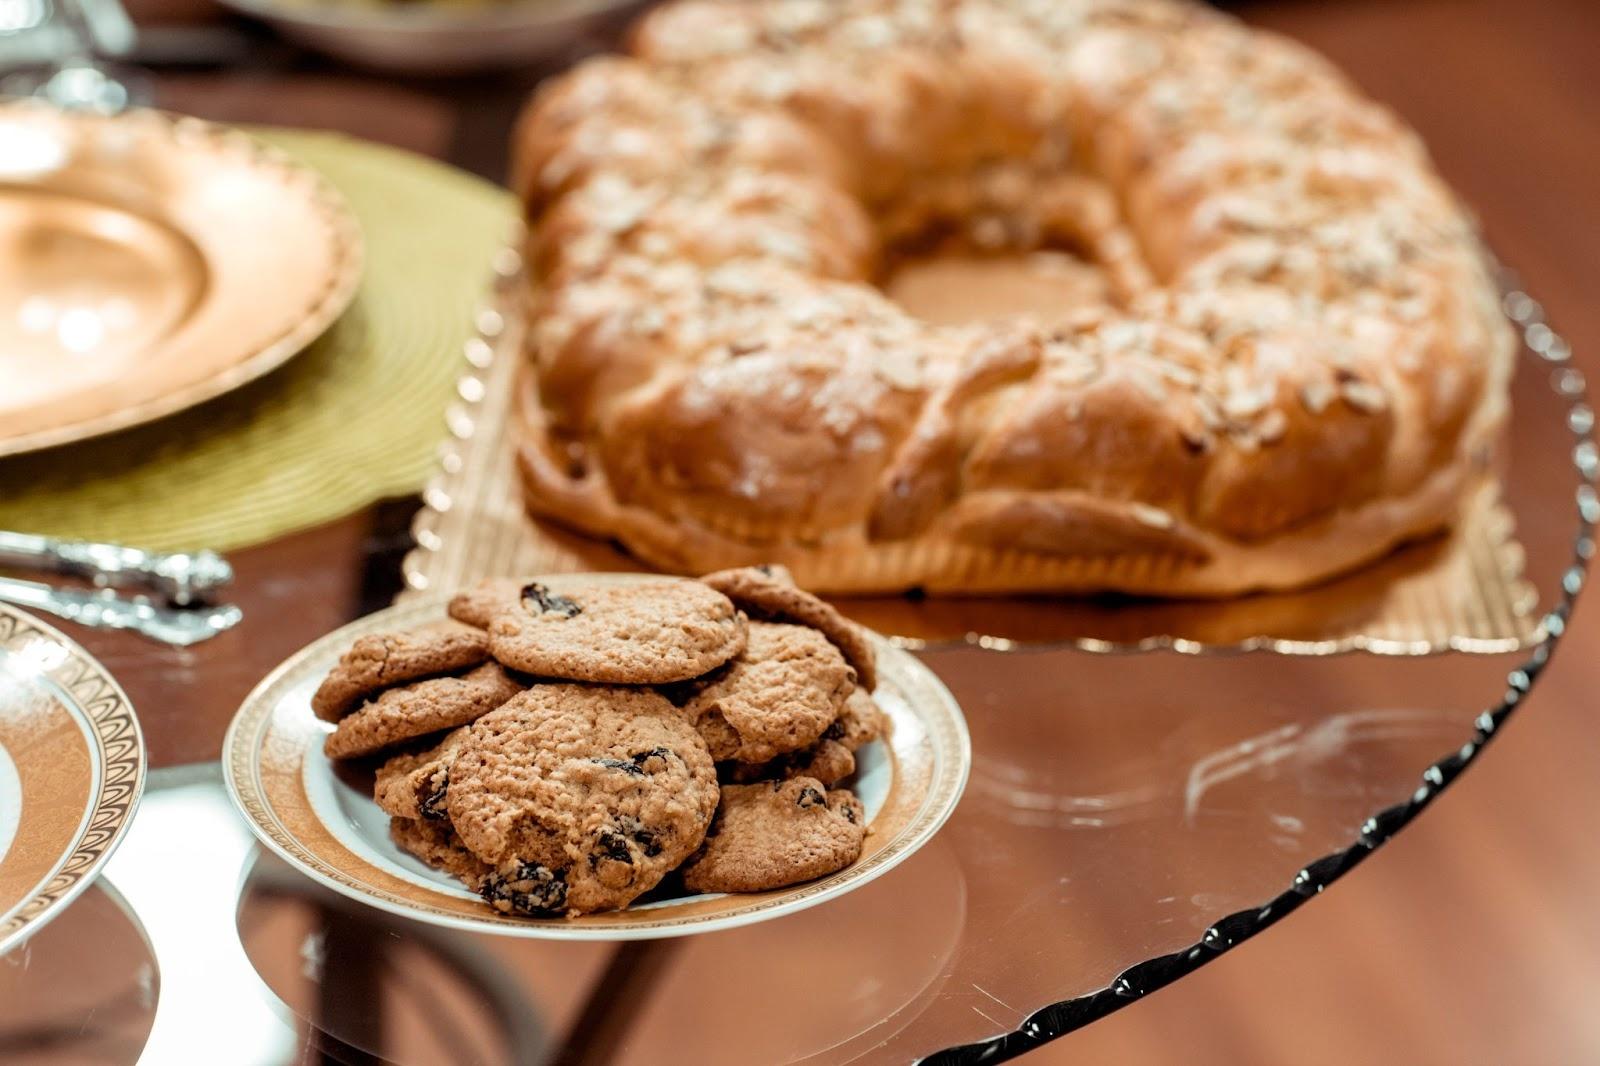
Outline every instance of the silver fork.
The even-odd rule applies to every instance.
[[[41,610],[65,619],[92,627],[131,630],[163,643],[186,646],[201,642],[232,628],[242,619],[242,611],[236,605],[171,607],[156,603],[146,596],[122,597],[109,589],[95,590],[62,589],[40,583],[0,577],[0,600]]]
[[[223,557],[212,551],[161,553],[115,544],[65,540],[0,530],[0,567],[22,568],[81,577],[102,587],[141,588],[178,607],[208,602],[234,578],[232,568]]]
[[[87,626],[132,630],[164,643],[185,646],[206,640],[237,625],[243,614],[237,606],[211,602],[233,580],[233,570],[224,558],[212,551],[161,553],[120,545],[59,539],[0,530],[0,567],[24,568],[79,577],[93,582],[95,589],[58,588],[36,582],[0,577],[0,599],[41,610]],[[114,589],[137,589],[153,595],[119,596]]]

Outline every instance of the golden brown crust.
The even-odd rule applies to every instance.
[[[335,730],[326,737],[323,750],[331,760],[363,757],[409,740],[467,724],[492,711],[523,690],[525,686],[496,663],[490,661],[460,676],[429,679],[389,689],[340,720]]]
[[[314,713],[324,721],[336,722],[369,699],[392,686],[479,666],[489,657],[487,640],[482,632],[451,622],[406,632],[372,634],[359,638],[341,657],[310,698]]]
[[[1306,49],[1179,0],[961,0],[935,8],[908,0],[872,0],[847,6],[682,0],[655,10],[634,35],[636,57],[595,60],[541,93],[520,127],[517,148],[536,291],[520,457],[531,509],[621,541],[650,563],[684,572],[776,559],[806,585],[830,590],[1060,588],[1213,595],[1313,582],[1449,522],[1504,421],[1512,344],[1474,230],[1409,131]],[[931,225],[960,227],[973,246],[1072,246],[1106,273],[1108,302],[1064,321],[945,327],[913,319],[871,285],[882,258]]]
[[[751,617],[796,624],[816,630],[837,648],[854,673],[853,682],[870,693],[877,688],[876,651],[867,629],[840,614],[836,608],[794,584],[791,574],[779,567],[758,566],[724,570],[702,575],[701,582],[718,591]]]
[[[517,601],[505,605],[489,622],[489,649],[502,664],[538,677],[621,684],[664,684],[698,677],[733,659],[746,647],[746,620],[727,598],[698,582],[666,579],[629,585],[579,581],[559,583],[559,590],[540,581],[525,584]]]
[[[816,878],[844,868],[861,856],[867,830],[863,806],[850,790],[830,790],[818,779],[800,776],[781,781],[723,785],[717,814],[702,849],[681,867],[685,886],[696,892],[760,892]]]
[[[834,722],[855,682],[855,674],[837,648],[821,633],[807,626],[751,621],[746,649],[721,669],[687,683],[681,707],[684,718],[696,726],[714,759],[758,763],[813,745]]]
[[[447,734],[437,743],[423,750],[406,752],[392,756],[379,767],[375,775],[373,797],[378,807],[392,818],[400,820],[428,819],[437,821],[446,818],[444,802],[450,765],[469,734],[467,726],[461,726]]]

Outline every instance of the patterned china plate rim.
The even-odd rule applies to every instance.
[[[0,956],[45,926],[89,886],[125,836],[138,806],[147,779],[147,753],[139,721],[125,692],[102,665],[62,632],[9,605],[0,604],[0,680],[16,677],[18,658],[37,664],[29,673],[48,682],[51,692],[74,719],[90,747],[92,773],[90,800],[66,849],[52,865],[49,874],[20,902],[0,916]],[[13,756],[36,759],[50,750],[37,748]],[[59,648],[44,659],[32,648]]]

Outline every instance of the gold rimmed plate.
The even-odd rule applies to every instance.
[[[68,637],[16,609],[0,603],[0,954],[27,939],[87,887],[125,834],[141,794],[146,772],[146,755],[139,724],[127,697],[103,667]]]
[[[862,857],[846,869],[814,881],[766,893],[687,895],[651,899],[626,910],[571,919],[539,920],[500,915],[457,881],[402,853],[389,839],[387,818],[371,800],[370,783],[342,773],[321,751],[329,727],[311,712],[309,697],[340,655],[360,634],[412,627],[444,619],[445,594],[417,597],[346,626],[302,650],[277,668],[246,699],[225,737],[223,763],[230,793],[261,842],[313,879],[350,897],[392,913],[443,926],[501,935],[570,940],[611,940],[673,937],[736,927],[806,909],[860,887],[906,859],[931,838],[955,808],[965,785],[971,759],[966,724],[954,699],[937,677],[910,654],[878,640],[880,684],[874,696],[893,721],[891,735],[860,750],[856,776],[849,781],[866,807],[870,830]],[[607,575],[606,580],[639,580],[627,575]],[[571,574],[547,579],[558,587]]]
[[[327,329],[352,300],[361,274],[362,243],[358,225],[344,200],[320,175],[242,132],[194,119],[141,109],[114,116],[62,112],[29,101],[0,105],[0,382],[0,456],[68,443],[154,420],[230,391],[277,368]]]

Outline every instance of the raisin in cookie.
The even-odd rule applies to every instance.
[[[623,907],[652,887],[700,846],[719,797],[714,765],[702,739],[665,698],[647,689],[555,683],[536,686],[474,723],[450,768],[446,805],[451,822],[465,846],[493,869],[479,890],[498,909],[537,916],[572,915]]]
[[[773,889],[820,877],[846,867],[861,855],[866,834],[865,815],[859,800],[847,790],[828,791],[815,779],[800,777],[788,781],[722,786],[720,807],[702,850],[681,868],[686,887],[699,892],[752,892]]]
[[[810,747],[781,755],[765,763],[733,762],[720,769],[724,780],[739,783],[788,779],[802,776],[817,779],[822,785],[830,787],[854,773],[857,764],[852,750],[837,740],[824,738]]]
[[[451,618],[480,629],[486,629],[495,616],[506,612],[517,605],[527,582],[514,578],[486,578],[471,588],[460,591],[453,596],[447,606],[447,612]]]
[[[702,582],[725,595],[739,608],[752,617],[802,624],[818,630],[837,646],[857,674],[857,683],[870,692],[877,686],[875,649],[866,630],[843,616],[834,607],[794,585],[784,570],[774,567],[747,567],[714,572],[701,578]]]
[[[336,721],[365,699],[382,690],[398,684],[462,670],[485,662],[490,654],[484,632],[452,622],[406,632],[363,635],[344,654],[313,695],[310,703],[317,716],[328,721]]]
[[[446,821],[394,818],[390,822],[390,836],[397,846],[425,863],[458,879],[475,891],[481,891],[491,870],[463,846]]]
[[[856,676],[836,647],[819,632],[809,627],[767,622],[750,622],[745,650],[717,672],[669,691],[704,738],[715,759],[757,763],[813,745],[839,716]]]
[[[849,694],[838,717],[823,734],[823,739],[836,741],[852,752],[889,733],[889,720],[887,715],[865,690],[858,687]]]
[[[523,587],[519,601],[495,616],[489,624],[489,643],[495,657],[509,667],[547,677],[606,683],[653,684],[679,681],[700,676],[736,656],[745,644],[745,620],[726,597],[695,581],[666,580],[640,583],[564,583],[559,593],[538,582]]]
[[[331,758],[348,758],[368,755],[407,740],[470,723],[506,702],[525,688],[496,663],[485,663],[461,677],[436,678],[390,689],[339,721],[337,728],[326,739],[323,750]]]
[[[374,799],[378,807],[393,818],[408,819],[444,820],[447,816],[444,804],[450,766],[470,731],[464,726],[453,730],[438,743],[418,752],[407,752],[391,757],[375,772]]]

